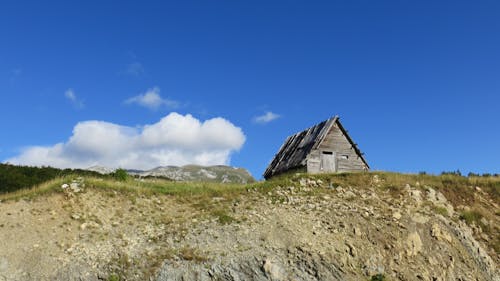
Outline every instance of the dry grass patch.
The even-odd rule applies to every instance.
[[[189,247],[184,247],[178,250],[178,256],[184,260],[191,261],[200,262],[204,262],[208,260],[208,258],[197,250],[193,248]]]
[[[217,218],[217,221],[221,224],[226,225],[224,224],[229,224],[237,221],[236,219],[228,214],[226,210],[220,209],[219,209],[211,212],[211,215]]]

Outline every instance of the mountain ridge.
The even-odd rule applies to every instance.
[[[175,166],[171,165],[165,166],[160,166],[147,170],[125,169],[129,175],[140,177],[164,177],[176,181],[191,181],[200,182],[204,181],[209,182],[232,183],[240,183],[244,184],[254,182],[256,181],[247,169],[223,165],[217,165],[207,166],[192,164],[181,166]],[[98,172],[102,174],[108,174],[113,173],[117,169],[101,166],[93,166],[86,169],[88,170]]]

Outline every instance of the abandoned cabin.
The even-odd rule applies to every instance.
[[[341,124],[338,116],[333,117],[303,131],[288,137],[265,171],[263,177],[267,179],[291,170],[300,171],[305,171],[309,173],[331,173],[338,172],[367,171],[369,167],[360,150],[350,137],[347,132]]]

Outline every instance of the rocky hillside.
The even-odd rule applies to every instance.
[[[210,166],[187,165],[182,167],[174,166],[170,166],[158,167],[147,171],[137,170],[126,170],[131,175],[141,177],[162,177],[177,181],[215,182],[222,183],[242,183],[244,184],[254,182],[256,181],[246,169],[222,165]],[[114,169],[100,166],[94,166],[87,169],[89,170],[98,172],[104,174],[108,174],[114,172]]]
[[[114,182],[94,178],[62,179],[50,182],[33,190],[3,195],[0,204],[0,280],[265,280],[500,280],[499,270],[499,198],[500,180],[453,177],[414,176],[380,173],[314,176],[296,175],[249,185],[227,185],[205,183],[147,182],[138,181]]]
[[[128,172],[133,175],[146,176],[166,177],[176,181],[189,181],[208,182],[231,183],[248,183],[255,182],[254,179],[246,169],[220,165],[214,166],[185,165],[180,167],[174,166],[158,167],[148,171],[134,172]]]

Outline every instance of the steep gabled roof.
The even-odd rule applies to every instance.
[[[338,115],[331,118],[305,130],[297,133],[288,137],[265,171],[263,176],[267,179],[273,176],[305,165],[306,157],[311,151],[319,146],[330,130],[334,123],[337,123],[339,128],[347,138],[359,156],[366,165],[368,167],[367,163],[363,157],[361,152],[349,136],[346,131],[340,123]]]

